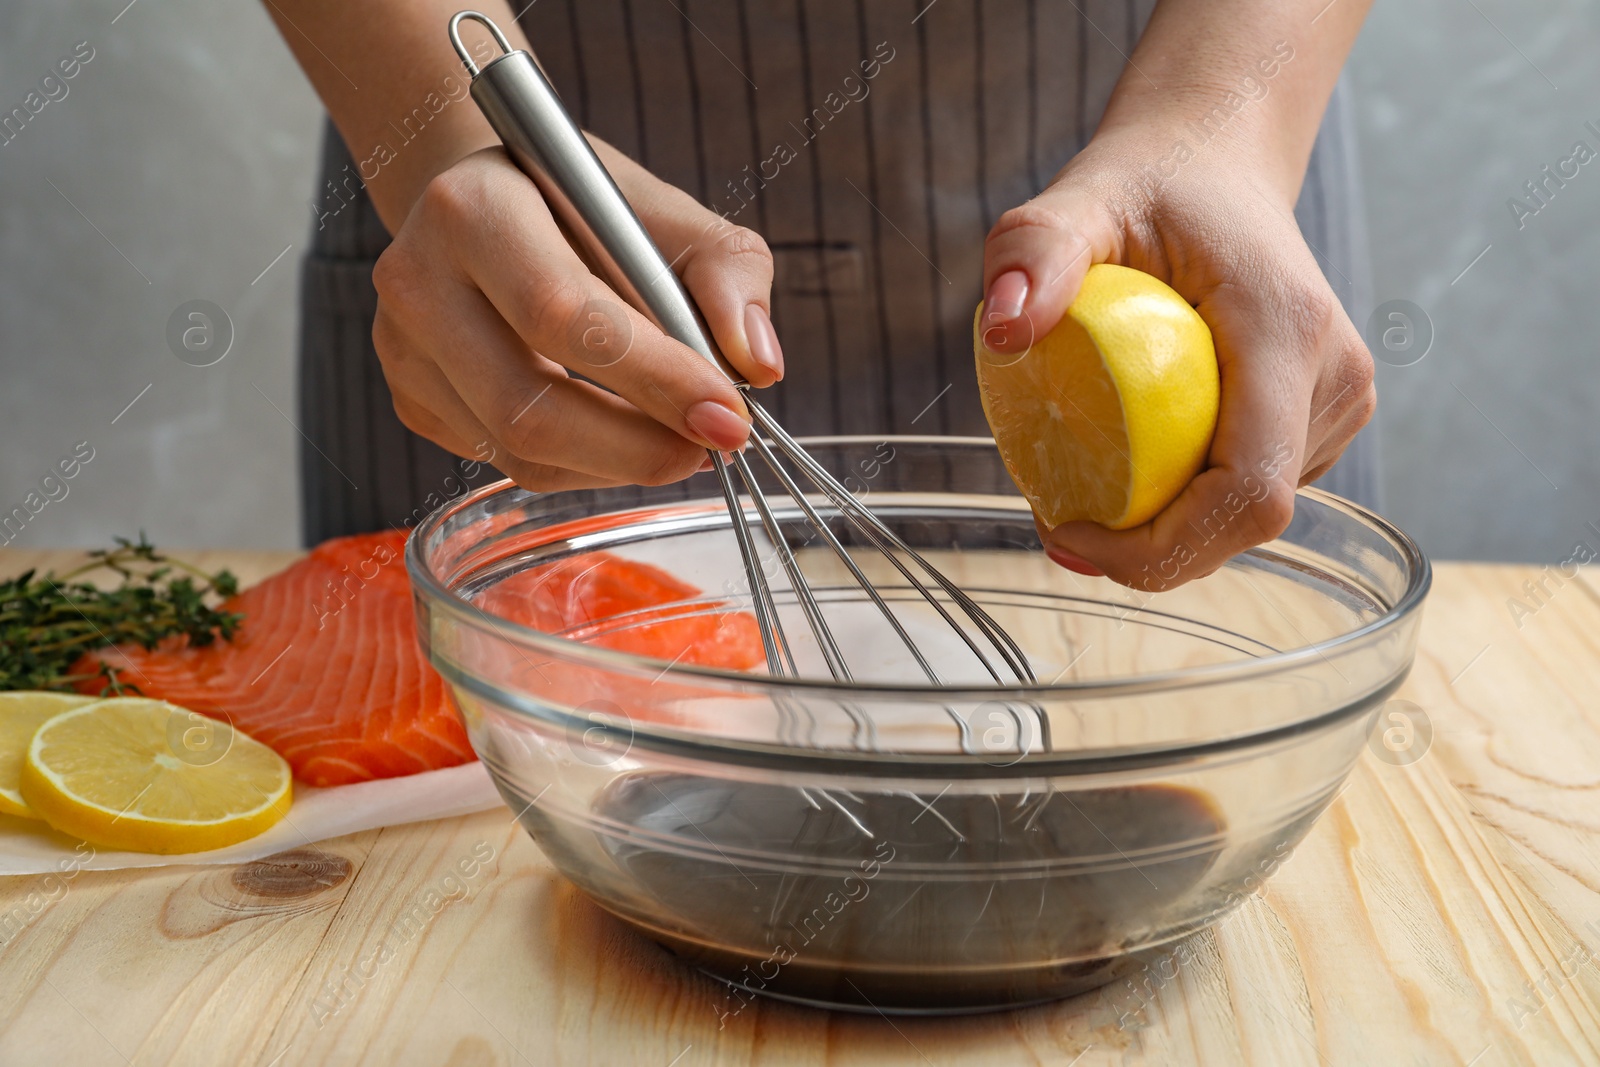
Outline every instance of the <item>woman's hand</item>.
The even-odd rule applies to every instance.
[[[1147,127],[1118,129],[1097,137],[1040,196],[1004,215],[989,236],[985,256],[986,342],[997,352],[1019,352],[1058,323],[1092,263],[1111,262],[1142,270],[1167,282],[1197,309],[1213,331],[1221,377],[1221,414],[1205,468],[1167,509],[1143,526],[1116,532],[1086,521],[1040,532],[1052,559],[1081,573],[1105,573],[1117,581],[1150,592],[1209,574],[1238,552],[1280,535],[1293,517],[1295,490],[1328,470],[1375,409],[1372,359],[1331,289],[1294,221],[1292,182],[1264,180],[1265,165],[1240,146],[1203,145],[1172,174],[1173,133]]]
[[[373,271],[379,301],[372,334],[401,422],[456,454],[481,458],[491,449],[494,464],[522,486],[539,491],[636,483],[658,484],[686,478],[708,461],[704,449],[735,450],[745,443],[750,417],[737,389],[700,354],[664,334],[593,275],[565,239],[537,189],[497,147],[469,154],[431,179]],[[771,256],[760,236],[728,223],[604,144],[595,142],[602,159],[699,306],[723,355],[751,385],[764,388],[783,376],[782,356],[770,319]]]

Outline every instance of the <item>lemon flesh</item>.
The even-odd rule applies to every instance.
[[[37,729],[47,720],[65,711],[91,703],[97,698],[45,691],[0,691],[0,813],[35,819],[41,817],[24,802],[19,790],[20,776],[30,742]]]
[[[105,848],[166,854],[207,851],[245,840],[266,830],[285,815],[293,799],[290,766],[272,750],[226,725],[156,699],[128,697],[104,700],[62,713],[46,721],[33,736],[19,780],[24,801],[55,829]],[[198,744],[196,730],[204,733],[210,744]]]
[[[981,305],[974,325],[977,374],[983,407],[1005,466],[1047,529],[1076,520],[1093,521],[1111,529],[1127,529],[1147,522],[1173,501],[1204,466],[1219,413],[1220,382],[1212,334],[1198,312],[1164,282],[1142,272],[1110,263],[1089,268],[1079,294],[1059,324],[1021,356],[990,352],[983,343]]]

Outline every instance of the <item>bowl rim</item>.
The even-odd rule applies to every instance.
[[[430,602],[474,625],[490,625],[498,634],[597,668],[658,678],[664,674],[747,689],[836,696],[843,693],[872,698],[941,696],[975,700],[1084,699],[1115,697],[1238,682],[1339,653],[1395,626],[1420,607],[1432,585],[1432,565],[1417,543],[1396,525],[1365,507],[1321,489],[1303,486],[1296,493],[1348,514],[1379,531],[1401,552],[1409,568],[1408,585],[1395,604],[1373,620],[1335,637],[1258,657],[1182,669],[1107,679],[1030,684],[972,684],[942,685],[851,681],[847,683],[820,677],[785,678],[667,661],[575,642],[487,612],[449,589],[428,565],[422,545],[451,517],[481,501],[509,491],[523,491],[509,477],[465,493],[442,504],[414,527],[405,545],[405,561],[414,589]],[[835,435],[796,438],[803,447],[888,442],[994,448],[993,438],[926,435]],[[684,505],[724,507],[720,500],[683,501]],[[1269,546],[1269,542],[1239,555],[1256,554]],[[558,494],[533,493],[534,498]]]

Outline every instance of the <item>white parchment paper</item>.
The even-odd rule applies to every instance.
[[[401,777],[321,789],[296,784],[291,810],[283,820],[259,836],[224,849],[172,856],[93,849],[78,840],[53,831],[43,822],[0,815],[0,876],[57,873],[72,870],[100,870],[181,865],[242,863],[328,839],[378,827],[459,816],[502,806],[503,802],[481,762]]]

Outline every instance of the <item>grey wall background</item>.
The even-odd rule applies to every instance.
[[[1387,511],[1436,557],[1557,562],[1582,538],[1600,548],[1600,535],[1585,526],[1600,521],[1600,359],[1600,158],[1587,165],[1519,229],[1506,200],[1527,197],[1521,186],[1571,154],[1577,139],[1599,152],[1600,130],[1600,6],[1580,0],[1528,4],[1507,0],[1378,0],[1352,59],[1377,300],[1409,299],[1427,312],[1435,331],[1432,350],[1413,367],[1378,366]]]
[[[306,239],[320,108],[260,7],[249,0],[77,0],[0,9],[0,112],[9,111],[81,40],[96,50],[63,99],[47,105],[0,156],[0,503],[9,510],[79,441],[89,441],[96,456],[34,520],[17,545],[97,545],[142,527],[165,546],[291,547],[298,541],[297,442],[292,391],[297,263]],[[1432,349],[1415,365],[1379,367],[1388,511],[1437,557],[1558,561],[1600,516],[1600,376],[1595,370],[1600,321],[1600,160],[1585,167],[1520,229],[1505,202],[1582,139],[1600,151],[1600,74],[1600,8],[1578,0],[1379,0],[1352,60],[1378,301],[1411,300],[1432,320]],[[232,349],[216,366],[194,368],[172,356],[164,332],[173,309],[196,298],[224,307],[236,328]]]
[[[0,15],[0,112],[10,112],[78,41],[88,41],[96,56],[0,153],[0,356],[4,385],[0,414],[0,500],[7,511],[78,441],[90,441],[96,456],[71,483],[67,498],[46,506],[15,545],[98,545],[145,528],[159,545],[284,547],[298,544],[296,432],[291,425],[297,259],[305,244],[320,107],[259,4],[245,0],[137,0],[78,0],[56,4],[7,4]],[[236,327],[232,349],[219,364],[201,369],[179,361],[166,345],[166,322],[176,306],[195,298],[224,307]],[[257,276],[290,243],[295,247],[258,280]],[[111,423],[148,384],[138,403]]]

